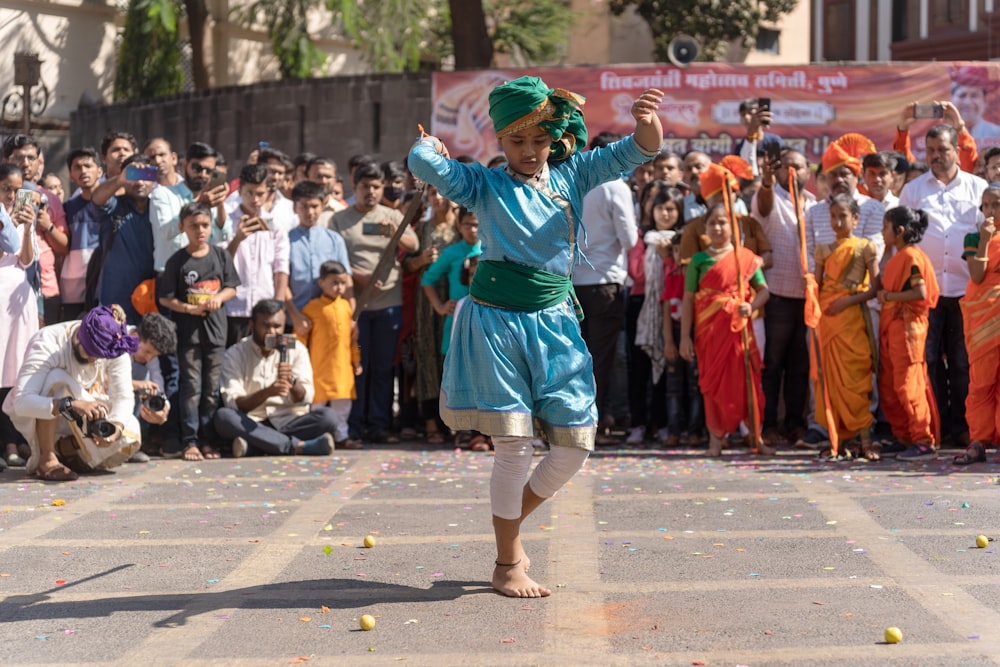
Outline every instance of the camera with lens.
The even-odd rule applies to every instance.
[[[164,394],[158,391],[152,391],[143,389],[139,393],[140,397],[142,401],[150,411],[155,412],[162,411],[166,406],[166,398]]]
[[[117,428],[115,424],[105,419],[88,420],[87,433],[90,437],[95,438],[107,439],[115,433]]]

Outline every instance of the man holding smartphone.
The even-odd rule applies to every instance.
[[[750,164],[755,177],[760,177],[760,171],[758,157],[762,152],[770,151],[770,160],[779,159],[784,144],[782,138],[778,135],[765,130],[770,127],[773,120],[770,98],[749,98],[742,101],[739,106],[740,121],[746,131],[746,137],[737,144],[734,153]]]
[[[36,229],[38,244],[37,264],[29,270],[29,280],[43,298],[43,320],[48,324],[60,321],[61,304],[59,283],[56,271],[56,256],[66,255],[69,247],[69,233],[63,206],[63,200],[48,190],[36,185],[44,170],[43,153],[36,139],[27,134],[15,134],[7,138],[3,145],[3,162],[20,167],[24,178],[23,187],[27,189],[36,189],[44,196],[45,206],[40,206]],[[31,276],[31,271],[36,271],[35,277]]]
[[[186,235],[179,228],[179,213],[185,204],[196,200],[213,210],[213,236],[211,241],[222,240],[216,238],[221,232],[220,222],[224,224],[226,215],[222,205],[229,192],[228,184],[224,182],[213,186],[212,179],[216,172],[218,153],[212,146],[202,142],[195,142],[188,149],[183,161],[183,183],[173,187],[156,187],[150,195],[150,218],[154,234],[154,267],[157,272],[162,272],[167,260],[176,252],[187,245]]]

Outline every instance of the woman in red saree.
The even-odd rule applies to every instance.
[[[886,247],[895,246],[896,252],[883,268],[882,286],[877,295],[882,307],[880,322],[880,367],[879,383],[881,406],[896,439],[910,447],[896,457],[900,460],[924,460],[936,458],[939,427],[938,415],[928,376],[925,351],[928,328],[928,311],[937,304],[939,289],[933,268],[927,255],[917,246],[927,228],[927,215],[922,211],[903,206],[888,210],[884,219],[883,231]]]
[[[830,243],[817,245],[815,252],[816,274],[819,280],[819,301],[822,311],[819,327],[821,344],[822,391],[826,392],[834,424],[829,424],[826,410],[816,409],[816,418],[819,424],[828,430],[836,430],[840,441],[845,441],[858,435],[860,439],[860,456],[869,460],[880,460],[880,447],[873,443],[871,433],[873,418],[870,408],[876,353],[867,302],[876,296],[875,282],[878,277],[878,252],[871,240],[852,236],[860,214],[859,205],[853,196],[839,193],[830,200],[830,223],[837,239]],[[824,400],[817,396],[817,404]]]
[[[709,248],[694,255],[687,269],[682,313],[680,355],[688,362],[697,357],[699,384],[704,398],[706,424],[710,433],[709,456],[721,455],[726,435],[739,430],[740,421],[748,420],[751,391],[756,414],[753,423],[760,424],[763,416],[763,396],[761,388],[761,360],[753,335],[752,327],[748,329],[748,349],[744,347],[743,330],[747,328],[751,315],[766,303],[769,293],[761,269],[762,259],[745,248],[734,249],[730,225],[725,206],[720,204],[711,208],[706,217],[706,234],[710,240]]]
[[[966,417],[969,428],[970,442],[965,451],[954,458],[954,464],[965,465],[986,461],[986,449],[1000,442],[1000,235],[996,235],[996,220],[1000,215],[1000,187],[991,185],[983,193],[980,208],[986,217],[978,233],[966,235],[964,256],[969,264],[970,276],[965,295],[960,301],[964,321],[965,341],[969,359],[969,385],[966,403]]]

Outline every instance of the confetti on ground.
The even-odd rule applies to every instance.
[[[299,618],[299,621],[304,622],[311,622],[311,617],[307,616],[303,616]]]
[[[51,504],[56,507],[60,507],[65,506],[66,502],[62,499],[54,499]]]
[[[333,549],[330,545],[327,545],[323,548],[323,552],[327,555],[331,554]]]

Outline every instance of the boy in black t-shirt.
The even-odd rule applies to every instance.
[[[227,334],[227,319],[222,304],[236,295],[235,288],[240,282],[230,255],[225,250],[208,244],[212,225],[210,209],[197,202],[191,202],[181,209],[179,216],[181,230],[187,235],[188,245],[171,256],[157,282],[157,295],[160,305],[174,312],[178,341],[180,413],[184,460],[219,459],[219,451],[205,441],[217,406],[221,367]]]

